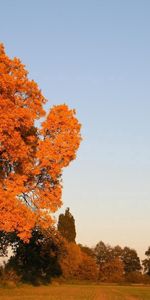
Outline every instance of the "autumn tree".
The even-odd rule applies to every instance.
[[[118,257],[117,256],[114,260],[113,257],[111,260],[106,263],[105,264],[102,268],[102,275],[101,279],[104,281],[111,282],[119,282],[123,281],[124,273],[124,265],[120,258]]]
[[[104,281],[113,282],[117,282],[122,281],[123,277],[124,269],[124,265],[122,260],[121,259],[121,247],[117,246],[114,247],[114,248],[109,245],[110,244],[106,245],[104,242],[100,241],[96,246],[94,249],[95,256],[99,271],[98,278],[99,280]]]
[[[142,269],[141,268],[140,258],[139,258],[135,249],[132,249],[128,247],[124,247],[123,251],[122,252],[121,258],[124,264],[124,268],[125,274],[127,274],[131,272],[138,272]]]
[[[64,240],[65,242],[62,254],[59,261],[62,273],[63,278],[67,280],[69,279],[80,280],[89,280],[94,281],[92,280],[97,280],[98,270],[95,259],[83,251],[82,251],[80,246],[73,242],[68,242],[65,238]]]
[[[98,270],[95,259],[90,255],[88,255],[85,251],[81,251],[81,261],[78,267],[76,274],[76,278],[80,280],[88,280],[93,281],[97,280],[98,276]]]
[[[62,272],[63,277],[66,279],[70,279],[77,278],[78,270],[79,267],[82,262],[82,255],[81,250],[79,246],[73,242],[68,242],[66,239],[65,241],[65,250],[60,258],[60,264]]]
[[[42,123],[40,128],[35,125],[35,122],[46,115],[43,105],[47,102],[41,91],[36,83],[28,78],[28,73],[24,66],[18,58],[10,58],[5,54],[4,46],[0,43],[0,231],[9,232],[16,232],[19,237],[25,241],[30,240],[32,228],[36,226],[46,228],[53,224],[52,214],[61,206],[62,202],[61,198],[62,188],[62,174],[63,168],[68,166],[71,161],[76,158],[76,152],[79,146],[81,138],[80,133],[80,125],[75,116],[75,111],[69,108],[65,104],[52,107],[48,113],[44,122]]]
[[[110,259],[110,257],[112,249],[110,245],[104,245],[106,244],[102,241],[98,242],[94,249],[94,253],[96,258],[96,260],[98,267],[99,270],[98,279],[103,279],[105,277],[104,274],[103,270],[104,270],[106,264],[109,263]]]
[[[58,223],[58,230],[65,239],[69,242],[75,242],[76,235],[75,222],[73,215],[70,213],[70,209],[68,208],[67,207],[64,214],[60,214],[59,216]]]

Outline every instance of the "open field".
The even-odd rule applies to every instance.
[[[133,300],[137,299],[146,300],[150,300],[150,287],[144,286],[114,286],[108,285],[110,286],[86,285],[62,285],[58,286],[42,286],[38,287],[24,286],[16,288],[0,288],[0,300],[58,300]]]

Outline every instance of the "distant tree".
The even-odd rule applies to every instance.
[[[102,265],[103,264],[109,261],[110,260],[110,256],[112,252],[112,247],[110,245],[106,245],[103,241],[101,241],[95,246],[94,251],[96,257],[97,263]]]
[[[123,277],[124,269],[124,265],[121,259],[121,254],[122,250],[120,246],[115,246],[114,248],[109,245],[106,245],[104,242],[100,241],[96,246],[94,249],[95,256],[99,271],[98,278],[100,281],[117,282],[122,281]]]
[[[123,251],[122,252],[121,258],[124,264],[124,268],[125,274],[127,274],[131,272],[133,272],[140,271],[141,270],[141,266],[140,259],[137,254],[136,250],[132,249],[128,247],[124,247]]]
[[[147,251],[146,250],[145,255],[148,257],[142,261],[142,264],[144,268],[144,273],[148,275],[149,277],[150,275],[150,246]]]
[[[74,218],[70,212],[70,210],[71,209],[67,208],[64,214],[60,214],[59,216],[58,223],[58,230],[65,239],[69,242],[75,242],[76,235],[75,222]]]
[[[105,265],[111,261],[111,257],[112,249],[110,245],[105,245],[105,243],[101,241],[96,245],[95,249],[94,247],[94,252],[97,264],[99,271],[98,279],[101,280],[104,276],[104,271]]]

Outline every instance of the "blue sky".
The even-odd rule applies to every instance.
[[[146,0],[128,0],[124,1],[116,0],[62,0],[25,0],[6,0],[1,2],[0,19],[0,39],[5,45],[7,53],[10,57],[19,56],[29,71],[29,76],[38,83],[48,101],[46,107],[47,111],[53,104],[66,103],[77,110],[77,115],[82,125],[83,140],[77,158],[64,173],[63,208],[59,211],[64,211],[68,205],[76,220],[77,240],[92,247],[100,240],[112,244],[128,245],[137,249],[142,258],[150,243],[149,237],[150,227],[149,213],[150,209],[150,73],[150,2]]]

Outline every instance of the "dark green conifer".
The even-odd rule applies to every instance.
[[[76,235],[75,222],[74,218],[70,212],[70,209],[68,208],[66,209],[64,214],[60,214],[59,216],[58,225],[58,230],[65,239],[69,242],[75,242]]]

